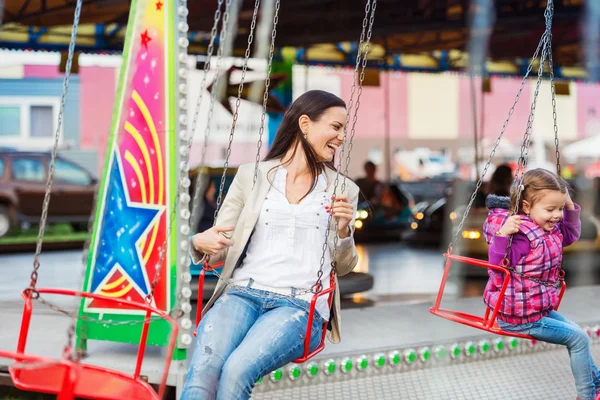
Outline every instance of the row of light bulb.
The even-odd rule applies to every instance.
[[[179,343],[185,347],[191,346],[192,340],[191,332],[192,324],[190,317],[192,309],[191,302],[192,290],[190,286],[192,279],[189,269],[189,244],[188,237],[191,231],[190,226],[190,216],[189,206],[191,199],[189,189],[191,182],[189,178],[189,165],[188,161],[189,153],[188,143],[189,137],[187,129],[187,64],[188,58],[187,49],[190,41],[186,38],[189,27],[186,21],[189,13],[185,0],[181,0],[177,10],[180,20],[177,25],[178,31],[178,37],[177,41],[179,66],[178,71],[178,87],[179,125],[179,135],[180,145],[179,149],[180,159],[180,195],[179,199],[180,217],[180,231],[181,239],[180,246],[181,254],[179,262],[181,289],[181,308],[184,314],[180,321],[181,333],[179,337]]]
[[[365,372],[373,365],[376,370],[387,366],[395,368],[401,365],[414,366],[420,364],[424,366],[434,361],[449,361],[474,360],[476,353],[484,357],[490,354],[508,354],[518,349],[521,344],[525,344],[529,351],[533,351],[540,347],[549,347],[546,343],[530,340],[526,340],[508,337],[496,337],[490,340],[484,339],[477,341],[467,341],[463,343],[456,343],[448,347],[441,345],[432,347],[424,346],[417,349],[411,348],[401,351],[393,350],[386,353],[382,352],[368,355],[361,355],[357,357],[344,357],[337,360],[331,359],[312,360],[302,365],[291,364],[283,368],[273,371],[269,375],[258,380],[257,384],[261,384],[266,378],[274,383],[278,383],[286,376],[292,381],[298,381],[303,376],[314,378],[321,372],[326,376],[331,377],[347,375],[354,370]],[[600,341],[600,324],[592,327],[588,326],[583,328],[593,341]]]

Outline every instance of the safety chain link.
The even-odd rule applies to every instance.
[[[560,154],[559,147],[558,127],[556,107],[555,78],[553,66],[552,36],[551,28],[548,31],[549,38],[548,43],[548,57],[550,73],[551,93],[552,98],[553,120],[556,165],[557,169],[557,176],[561,176]],[[551,20],[554,9],[554,4],[550,2],[546,11],[545,12],[546,24],[551,23]],[[549,16],[546,15],[549,12]]]
[[[277,34],[277,30],[276,30],[279,18],[278,16],[280,7],[280,0],[276,0],[276,2],[273,20],[273,25],[270,44],[268,61],[265,84],[265,88],[263,96],[263,100],[261,120],[259,131],[259,138],[257,144],[257,150],[253,180],[253,186],[255,185],[257,178],[260,159],[260,152],[261,150],[265,124],[267,103],[269,97],[270,77],[272,69],[272,65],[274,54],[276,34]]]

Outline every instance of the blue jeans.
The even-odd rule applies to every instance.
[[[590,340],[586,332],[575,323],[569,320],[556,311],[551,311],[549,315],[535,322],[517,325],[509,324],[502,321],[498,321],[499,325],[504,331],[528,334],[539,340],[554,344],[560,344],[566,346],[570,355],[571,367],[574,378],[578,396],[583,400],[593,400],[597,391],[600,391],[600,372],[592,359],[590,347]]]
[[[253,388],[258,379],[302,356],[308,320],[309,303],[300,299],[275,297],[266,291],[245,288],[241,290],[233,286],[225,291],[203,318],[198,327],[198,338],[180,400],[230,400],[249,399]],[[311,331],[311,352],[320,344],[323,320],[316,311]]]

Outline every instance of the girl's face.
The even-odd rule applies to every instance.
[[[320,160],[325,161],[332,161],[338,148],[342,144],[343,138],[343,130],[346,118],[346,109],[342,107],[331,107],[324,112],[318,121],[313,121],[304,116],[300,117],[300,125],[303,132],[306,133],[306,139],[314,150]]]
[[[528,201],[523,201],[523,211],[531,217],[534,222],[535,222],[546,231],[551,231],[563,217],[563,213],[567,197],[567,194],[557,190],[545,190],[542,194],[539,200],[532,205]]]

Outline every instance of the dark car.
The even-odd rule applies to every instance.
[[[39,222],[41,216],[51,156],[49,152],[27,152],[0,150],[0,237],[5,236],[11,227],[20,227]],[[86,229],[92,210],[97,181],[86,169],[60,156],[56,158],[54,181],[51,192],[52,196],[49,204],[47,222],[52,223],[69,223],[77,230]]]

